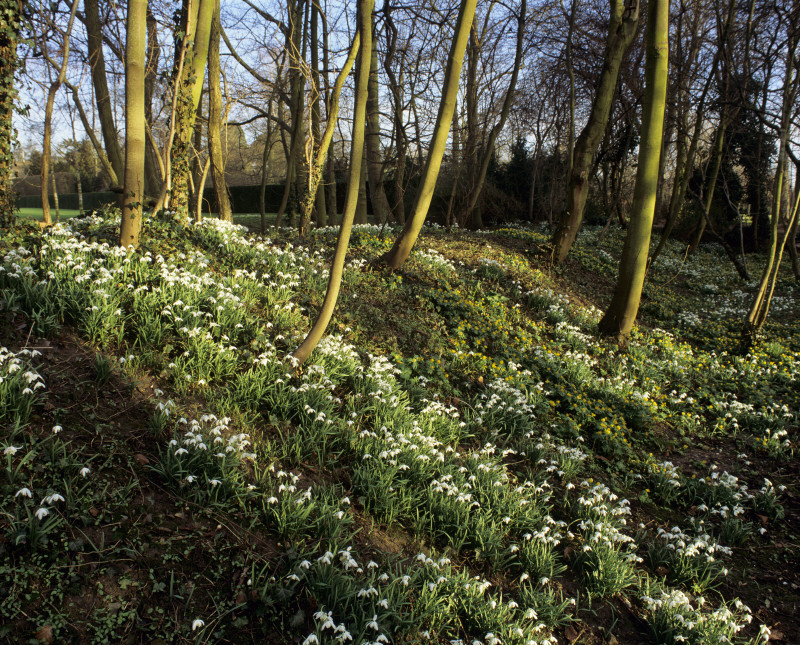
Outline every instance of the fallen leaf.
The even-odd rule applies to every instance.
[[[571,626],[567,626],[565,629],[565,635],[570,643],[576,641],[579,635],[577,631]]]
[[[35,634],[35,638],[40,642],[51,644],[54,642],[53,632],[53,628],[49,625],[45,625],[38,629]]]
[[[140,453],[138,453],[134,455],[134,460],[141,465],[147,465],[151,462],[150,461],[146,456]]]

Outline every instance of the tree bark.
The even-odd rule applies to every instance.
[[[16,202],[13,186],[14,168],[15,164],[13,154],[15,135],[13,124],[14,104],[17,97],[17,91],[15,87],[15,75],[19,65],[17,49],[21,24],[22,4],[18,1],[6,3],[6,26],[0,33],[0,227],[12,226],[16,221]]]
[[[286,47],[289,58],[290,100],[290,108],[292,125],[287,162],[287,173],[282,200],[276,218],[275,229],[281,225],[283,217],[290,204],[293,189],[296,189],[297,171],[303,143],[303,128],[304,110],[303,101],[304,79],[300,71],[300,66],[302,51],[302,21],[304,0],[289,0],[288,11],[290,19],[289,27],[286,33]],[[290,212],[294,213],[294,207],[292,203]]]
[[[332,316],[338,298],[347,250],[357,203],[365,136],[366,107],[370,65],[369,54],[372,47],[371,16],[374,0],[359,0],[358,7],[361,48],[356,81],[351,154],[346,201],[335,252],[330,271],[328,286],[319,315],[308,335],[292,355],[295,367],[299,367],[307,360],[325,332]]]
[[[222,99],[220,83],[221,72],[220,67],[220,0],[216,0],[210,36],[208,63],[209,113],[208,124],[208,139],[213,181],[219,219],[233,223],[233,216],[227,186],[225,174],[225,162],[226,156],[222,143],[222,130],[223,120]]]
[[[422,228],[430,205],[438,176],[455,107],[460,73],[463,62],[465,50],[476,7],[476,0],[461,0],[455,31],[448,58],[445,74],[445,82],[430,147],[421,182],[416,194],[411,218],[407,219],[402,232],[390,250],[377,261],[393,270],[398,269],[407,259]]]
[[[161,51],[158,39],[158,24],[148,5],[147,20],[147,43],[145,85],[145,113],[146,129],[151,128],[154,122],[154,118],[152,105],[158,76],[158,65]],[[162,165],[159,153],[152,139],[147,137],[145,157],[145,194],[154,198],[160,193],[164,176],[159,173]]]
[[[645,274],[658,182],[658,171],[661,151],[668,76],[669,46],[669,0],[649,0],[646,43],[645,92],[639,158],[632,210],[623,250],[615,292],[610,305],[599,324],[600,332],[624,340],[630,334],[638,311]]]
[[[565,260],[576,238],[582,224],[583,214],[589,190],[589,176],[595,151],[603,136],[609,117],[616,89],[622,59],[636,33],[639,15],[639,0],[611,0],[611,18],[603,65],[588,122],[577,139],[572,157],[571,171],[567,187],[567,204],[565,213],[552,238],[554,263],[561,263]]]
[[[142,220],[145,177],[145,101],[146,33],[147,0],[128,0],[126,39],[125,70],[125,106],[126,138],[123,200],[119,244],[125,248],[138,246]]]
[[[519,72],[522,62],[523,44],[527,4],[526,0],[521,0],[519,9],[515,59],[513,65],[511,79],[503,103],[498,121],[490,132],[489,136],[482,149],[482,155],[475,179],[468,198],[467,208],[469,213],[473,213],[477,206],[479,198],[484,186],[489,164],[493,154],[496,141],[499,134],[506,122],[512,104]],[[478,223],[473,219],[473,224]]]
[[[52,117],[56,93],[65,80],[69,56],[71,33],[79,0],[73,0],[72,6],[67,27],[63,35],[62,60],[56,79],[49,87],[46,103],[45,114],[41,177],[41,193],[44,225],[49,226],[53,223],[50,212],[48,189],[48,184],[52,153],[51,149],[52,127]]]
[[[318,4],[319,0],[314,0],[311,9],[311,37],[310,41],[311,51],[311,69],[313,90],[315,94],[311,109],[312,123],[312,130],[315,141],[320,142],[322,138],[321,127],[321,114],[320,105],[323,99],[328,107],[326,116],[330,121],[330,112],[328,100],[328,92],[323,90],[320,84],[319,55],[319,41],[318,37],[319,27],[319,18],[321,10]],[[322,227],[326,226],[328,221],[326,195],[324,190],[319,191],[315,188],[316,225]],[[326,149],[326,156],[323,162],[327,159],[327,146]],[[322,172],[325,168],[321,168],[318,172]],[[326,67],[326,76],[328,71]]]
[[[214,14],[215,0],[200,0],[195,13],[188,17],[188,25],[185,37],[193,41],[188,58],[185,62],[175,91],[179,93],[175,127],[175,135],[172,143],[171,186],[170,207],[181,220],[189,220],[189,187],[192,164],[192,147],[191,140],[195,125],[197,109],[203,89],[203,82],[208,54],[212,19]]]
[[[383,182],[383,162],[380,144],[380,126],[378,68],[377,45],[375,36],[373,32],[372,47],[370,55],[370,74],[368,86],[366,138],[367,169],[372,208],[375,219],[378,223],[384,223],[389,219],[390,209]]]
[[[305,199],[302,206],[303,210],[303,221],[310,222],[311,213],[317,200],[317,193],[328,154],[328,150],[334,134],[338,115],[340,98],[343,85],[353,66],[360,46],[360,32],[356,32],[349,54],[342,69],[338,75],[331,94],[331,102],[328,108],[326,129],[322,135],[311,159],[308,176],[308,186]],[[304,235],[306,231],[301,229],[300,234]]]
[[[103,49],[102,22],[100,15],[98,0],[84,0],[85,22],[87,37],[87,44],[92,82],[103,141],[108,159],[118,178],[123,176],[123,162],[118,133],[115,125],[114,112],[109,93]]]

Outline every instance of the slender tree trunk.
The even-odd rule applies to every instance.
[[[355,216],[355,224],[368,224],[368,210],[367,205],[368,201],[367,196],[367,158],[366,143],[365,141],[364,156],[361,166],[361,174],[359,188],[358,199]]]
[[[311,51],[311,64],[312,84],[315,95],[311,110],[313,136],[315,141],[320,142],[322,137],[321,128],[321,115],[320,104],[324,100],[329,107],[328,92],[323,90],[320,83],[321,82],[319,66],[319,40],[318,36],[319,26],[319,17],[321,10],[318,4],[319,0],[314,0],[311,9],[311,37],[310,41]],[[315,187],[316,224],[320,227],[327,226],[328,219],[327,212],[327,206],[325,190],[319,190]],[[328,106],[327,116],[330,122],[330,111]],[[314,180],[319,182],[321,175]],[[309,169],[309,178],[313,170]],[[324,168],[314,172],[322,172]],[[327,159],[327,146],[325,159]]]
[[[83,197],[82,182],[81,172],[77,169],[75,173],[76,177],[76,189],[78,200],[78,207],[79,215],[82,215],[84,211]]]
[[[158,25],[152,12],[148,6],[147,21],[147,47],[145,81],[145,111],[146,129],[150,129],[155,121],[152,106],[158,75],[158,64],[161,52],[158,37]],[[160,193],[164,176],[159,174],[162,164],[159,153],[151,137],[147,137],[145,164],[145,176],[146,180],[145,189],[146,195],[154,197]]]
[[[60,218],[59,195],[58,191],[56,174],[53,170],[51,165],[51,179],[53,195],[53,199],[55,212],[54,222],[56,223],[59,222]]]
[[[458,18],[445,72],[445,82],[434,131],[422,179],[415,198],[412,216],[406,220],[402,233],[396,240],[392,248],[377,261],[394,270],[398,269],[407,259],[422,228],[430,205],[438,176],[455,107],[460,73],[463,62],[465,50],[476,7],[476,0],[461,0]]]
[[[191,197],[190,204],[192,213],[200,211],[200,206],[202,203],[202,195],[199,188],[203,171],[203,167],[205,162],[201,162],[201,153],[203,149],[203,100],[204,94],[201,93],[200,99],[197,105],[197,110],[194,127],[193,136],[193,141],[191,153],[191,165],[192,171],[189,178],[190,182],[190,193]]]
[[[208,129],[208,139],[212,173],[218,214],[219,219],[233,223],[233,216],[227,186],[225,174],[225,161],[226,155],[222,145],[222,134],[223,120],[222,99],[220,83],[221,72],[220,67],[220,0],[216,0],[210,35],[208,63],[209,108]]]
[[[377,44],[373,33],[373,42],[370,57],[370,75],[368,87],[366,146],[368,179],[373,212],[377,222],[384,223],[389,219],[390,209],[383,182],[383,162],[380,144],[380,117]]]
[[[329,278],[328,286],[319,315],[307,337],[292,355],[296,366],[300,366],[307,360],[325,332],[332,316],[338,298],[347,250],[357,203],[365,136],[366,107],[370,64],[369,56],[372,47],[371,16],[374,0],[359,0],[358,7],[361,47],[356,82],[351,155],[346,202]]]
[[[723,113],[720,118],[721,120],[715,136],[715,141],[713,149],[710,170],[705,183],[700,218],[696,231],[690,246],[690,253],[696,252],[704,234],[709,218],[718,177],[724,155],[724,141],[726,129],[725,115]]]
[[[749,311],[743,327],[743,336],[746,344],[752,344],[766,321],[784,249],[794,225],[794,221],[790,221],[780,245],[778,239],[778,229],[784,185],[786,178],[786,161],[791,152],[789,148],[789,140],[792,114],[799,87],[798,78],[800,63],[796,55],[796,50],[800,36],[796,28],[790,31],[787,53],[780,126],[778,130],[778,161],[773,186],[772,208],[770,215],[770,247],[767,263],[764,269],[758,290]],[[797,208],[792,212],[792,218],[796,220]],[[800,163],[795,161],[796,168],[800,173]]]
[[[575,148],[575,79],[572,52],[572,43],[576,20],[577,0],[572,0],[569,17],[567,39],[565,49],[565,59],[569,81],[569,113],[568,132],[567,167],[566,178],[568,183],[572,174],[573,160]]]
[[[187,220],[189,215],[189,187],[192,164],[192,146],[191,141],[196,119],[196,115],[202,92],[210,39],[211,25],[214,13],[215,0],[198,0],[196,14],[189,17],[189,27],[186,31],[186,37],[193,41],[175,91],[179,93],[174,138],[172,142],[171,159],[171,188],[170,207],[181,220]]]
[[[467,181],[474,184],[478,171],[479,138],[478,131],[478,72],[481,44],[481,36],[478,32],[477,20],[474,16],[466,52],[466,64],[465,97],[464,102],[466,121],[466,135],[464,143],[464,158],[462,163],[467,169]],[[483,227],[482,212],[478,207],[465,211],[460,223],[468,226],[474,230],[478,230]]]
[[[302,22],[304,0],[289,0],[288,10],[290,21],[288,30],[286,34],[286,46],[289,58],[290,100],[290,107],[292,123],[291,135],[287,160],[287,173],[282,200],[277,215],[275,225],[276,229],[281,225],[283,217],[289,206],[290,214],[294,217],[294,205],[289,203],[294,189],[296,193],[297,170],[303,145],[303,130],[304,108],[303,101],[304,79],[300,71],[300,67],[302,52]]]
[[[123,202],[120,232],[120,247],[138,247],[142,220],[145,177],[144,171],[146,138],[145,131],[145,94],[146,30],[147,0],[128,0],[126,39],[125,82],[125,105],[126,137]]]
[[[103,141],[108,159],[118,178],[123,176],[123,161],[119,141],[119,136],[115,125],[114,112],[109,93],[103,49],[102,30],[102,22],[99,10],[99,0],[85,0],[84,4],[87,44],[92,82]]]
[[[498,135],[505,125],[512,104],[519,71],[522,63],[523,44],[527,6],[526,0],[521,0],[519,11],[515,58],[510,81],[502,106],[498,121],[491,131],[482,151],[482,156],[473,187],[470,192],[467,207],[469,212],[473,212],[476,207],[485,183],[485,179]]]
[[[329,147],[335,131],[339,108],[340,97],[343,85],[353,66],[360,46],[360,32],[357,31],[347,59],[335,82],[331,95],[331,101],[328,107],[327,122],[325,131],[322,135],[309,163],[308,186],[305,199],[302,205],[303,213],[303,221],[310,222],[310,216],[316,202],[318,190],[328,153]],[[305,235],[306,231],[301,228],[300,235]]]
[[[588,121],[575,143],[567,189],[567,202],[566,211],[552,239],[554,262],[561,263],[565,260],[576,238],[582,224],[583,214],[589,190],[589,176],[595,151],[604,134],[616,90],[620,67],[625,53],[636,34],[639,15],[639,0],[611,0],[611,18],[603,65]]]
[[[68,65],[71,33],[79,0],[73,0],[67,28],[63,35],[62,60],[56,79],[50,86],[46,102],[44,126],[44,136],[42,157],[41,188],[43,219],[45,225],[49,227],[53,223],[50,213],[48,193],[48,182],[51,162],[52,115],[57,91],[64,82]]]
[[[403,121],[403,101],[404,65],[407,49],[403,49],[399,63],[400,75],[395,74],[392,64],[397,52],[397,45],[398,33],[391,16],[391,0],[384,0],[383,10],[387,36],[387,52],[384,61],[384,68],[389,82],[389,86],[392,96],[393,132],[395,155],[395,168],[393,190],[393,202],[392,213],[396,221],[402,225],[405,221],[404,186],[405,165],[407,150],[407,138]]]
[[[645,94],[639,156],[633,206],[620,264],[618,280],[610,306],[599,323],[601,333],[625,340],[630,333],[638,311],[645,274],[658,182],[658,170],[661,151],[668,76],[669,42],[669,0],[649,0],[646,34]]]
[[[328,220],[328,224],[335,225],[338,219],[337,190],[334,154],[329,150],[326,162],[326,207]],[[322,45],[323,47],[323,73],[322,77],[325,90],[325,102],[326,106],[331,105],[331,91],[329,75],[330,68],[327,18],[325,12],[320,13],[323,23]]]

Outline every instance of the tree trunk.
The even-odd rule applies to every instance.
[[[53,194],[53,198],[55,213],[54,222],[58,223],[60,219],[60,215],[59,196],[56,175],[51,166],[51,179]]]
[[[311,9],[311,37],[310,41],[311,51],[311,64],[312,84],[315,95],[312,105],[312,129],[314,140],[320,143],[322,138],[321,127],[321,115],[320,104],[324,100],[327,106],[327,117],[330,122],[330,110],[328,102],[328,92],[323,90],[320,84],[319,55],[319,41],[318,37],[320,8],[317,2],[313,2]],[[324,190],[319,190],[315,187],[316,224],[320,227],[328,226],[326,195]],[[324,167],[314,172],[323,173]],[[319,182],[321,175],[314,180]],[[313,170],[309,169],[309,178]],[[327,159],[327,146],[326,149],[326,156],[323,162]],[[326,67],[325,73],[329,72]]]
[[[222,99],[220,83],[220,0],[216,0],[210,36],[208,66],[209,109],[208,122],[208,139],[212,173],[218,214],[219,219],[232,223],[233,217],[227,186],[225,174],[225,163],[226,155],[222,145],[222,132],[223,122]]]
[[[639,158],[632,210],[623,250],[615,292],[610,305],[599,324],[600,332],[624,340],[630,334],[638,311],[645,274],[658,182],[658,171],[661,151],[668,76],[669,42],[669,0],[649,0],[646,42],[645,91]]]
[[[303,101],[304,80],[300,72],[299,66],[302,46],[302,21],[304,0],[290,0],[288,10],[290,19],[289,28],[286,34],[286,46],[289,58],[290,98],[290,109],[292,122],[291,137],[287,162],[287,173],[282,200],[277,214],[275,226],[276,230],[281,224],[288,206],[292,215],[294,214],[294,205],[289,203],[296,186],[297,170],[302,149],[304,108]]]
[[[405,165],[407,150],[407,138],[403,121],[403,102],[404,65],[406,52],[404,48],[399,63],[400,71],[399,80],[392,67],[392,62],[397,53],[397,43],[398,33],[391,16],[391,0],[384,0],[383,12],[387,35],[387,52],[384,61],[384,67],[387,76],[392,97],[393,133],[395,156],[395,168],[393,190],[393,200],[392,215],[401,226],[405,221],[404,186]]]
[[[358,195],[358,199],[355,216],[355,224],[368,224],[367,191],[367,158],[366,143],[365,141],[364,156],[361,166],[361,174]]]
[[[611,0],[611,18],[603,65],[588,122],[577,139],[572,157],[571,171],[567,187],[567,202],[566,211],[552,239],[554,262],[561,263],[565,260],[576,238],[582,224],[583,214],[589,190],[589,176],[595,151],[603,136],[609,117],[616,89],[622,59],[636,33],[639,14],[638,0]]]
[[[202,91],[209,46],[211,26],[214,13],[215,0],[198,0],[197,8],[187,20],[186,38],[193,39],[193,44],[183,67],[181,75],[175,91],[179,94],[175,124],[175,134],[172,144],[171,186],[170,207],[182,221],[189,218],[189,187],[192,164],[192,147],[191,140],[195,124],[197,111]]]
[[[407,219],[402,232],[390,250],[377,261],[393,270],[398,269],[407,259],[422,228],[430,205],[438,176],[455,107],[460,74],[467,42],[476,7],[476,0],[461,0],[455,31],[448,58],[445,74],[445,82],[430,147],[421,182],[416,194],[411,218]]]
[[[67,27],[63,37],[62,60],[56,79],[50,86],[47,97],[46,104],[44,126],[44,135],[42,156],[41,183],[41,192],[44,225],[49,226],[53,223],[50,213],[48,193],[48,183],[51,161],[52,116],[56,93],[65,80],[68,63],[71,33],[79,0],[73,0],[72,6]]]
[[[142,219],[145,176],[145,80],[147,0],[128,0],[125,63],[125,109],[126,135],[123,204],[120,232],[120,247],[138,247]]]
[[[377,222],[382,223],[386,222],[390,214],[390,209],[383,183],[383,162],[380,144],[380,118],[377,45],[374,33],[370,59],[370,74],[368,86],[366,145],[368,179],[373,213]]]
[[[335,252],[330,271],[328,286],[319,315],[308,335],[303,342],[292,354],[295,367],[302,365],[308,358],[322,337],[330,321],[338,298],[347,250],[357,203],[365,136],[366,107],[370,65],[370,52],[372,47],[371,16],[374,0],[359,0],[358,6],[361,47],[356,81],[351,154],[346,203],[343,215]]]
[[[88,51],[92,82],[103,141],[108,159],[118,178],[123,176],[123,160],[119,143],[120,139],[115,125],[114,112],[108,87],[102,37],[102,22],[99,10],[99,0],[85,0],[84,4]]]
[[[15,134],[13,124],[14,105],[17,94],[15,83],[15,74],[19,66],[17,51],[22,10],[21,1],[4,3],[7,12],[5,29],[0,30],[0,227],[11,227],[16,221],[16,200],[13,188],[14,168],[14,148]]]
[[[146,129],[153,126],[154,120],[152,105],[158,77],[158,64],[161,52],[158,37],[158,25],[152,12],[148,6],[147,21],[147,44],[145,86],[145,111]],[[164,176],[159,173],[162,165],[159,153],[152,139],[148,137],[146,146],[145,169],[145,194],[154,198],[160,193]]]
[[[526,0],[521,0],[518,18],[518,26],[515,56],[510,82],[503,103],[498,121],[490,132],[488,139],[482,150],[482,156],[475,179],[468,198],[468,212],[474,212],[477,206],[478,200],[483,189],[490,161],[492,157],[497,137],[505,124],[512,104],[519,71],[522,63],[523,44],[527,6]]]
[[[786,161],[791,152],[789,148],[789,140],[793,110],[798,91],[798,75],[800,62],[795,54],[800,34],[795,30],[790,30],[787,53],[780,126],[778,130],[778,161],[773,186],[772,208],[770,215],[770,247],[767,263],[764,269],[758,290],[744,323],[743,336],[746,344],[752,344],[766,321],[784,249],[794,227],[794,220],[789,222],[782,241],[779,246],[778,235],[782,194],[786,177]],[[795,159],[796,170],[800,173],[800,163]],[[795,220],[797,215],[797,207],[791,215]]]
[[[322,135],[309,163],[308,186],[305,199],[302,205],[303,215],[303,221],[308,223],[317,198],[318,189],[328,154],[328,150],[335,131],[339,108],[340,97],[343,85],[353,66],[360,46],[360,32],[357,31],[347,59],[335,82],[331,95],[331,101],[328,107],[327,122],[325,131]],[[301,228],[300,235],[305,235],[306,231]]]

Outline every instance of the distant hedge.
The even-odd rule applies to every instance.
[[[244,186],[232,186],[228,188],[233,212],[238,214],[247,213],[259,213],[260,185],[246,185]],[[105,205],[117,203],[118,195],[112,192],[85,192],[83,196],[84,210],[89,211],[100,208]],[[277,212],[281,202],[284,188],[284,184],[270,184],[266,186],[265,197],[266,212],[271,213]],[[447,210],[449,195],[436,193],[429,212],[428,220],[439,221]],[[27,196],[18,196],[16,205],[20,208],[41,208],[41,198],[38,194]],[[59,194],[59,208],[78,210],[78,197],[76,193]],[[205,188],[203,212],[217,213],[217,206],[213,188]],[[337,184],[337,212],[342,213],[346,191],[346,183],[341,182]],[[407,216],[409,213],[416,185],[411,185],[407,191],[405,196]],[[393,187],[387,182],[386,187],[387,193],[392,201]],[[367,194],[367,211],[372,212],[368,189]],[[53,196],[49,196],[50,206],[54,208]]]
[[[89,211],[100,208],[105,205],[117,203],[118,195],[112,192],[88,192],[83,194],[83,209]],[[17,208],[34,208],[41,209],[42,205],[41,196],[37,195],[30,195],[26,196],[17,196]],[[59,207],[69,210],[78,210],[79,206],[77,193],[69,193],[67,194],[59,194]],[[49,201],[51,208],[55,207],[53,197],[51,194]]]

